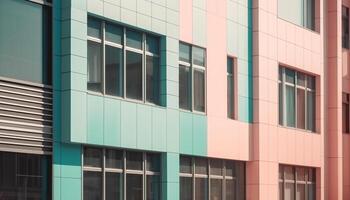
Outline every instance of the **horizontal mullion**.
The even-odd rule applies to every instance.
[[[180,65],[187,67],[190,67],[192,65],[190,63],[182,61],[178,61]]]
[[[88,35],[87,40],[90,41],[100,43],[102,43],[102,39],[97,38],[89,36]]]
[[[113,42],[105,41],[105,45],[118,48],[122,49],[124,47],[120,44],[114,43]]]
[[[143,54],[143,50],[138,49],[130,47],[125,47],[126,50],[131,52],[140,53],[138,54]]]

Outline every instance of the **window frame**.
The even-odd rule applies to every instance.
[[[346,117],[344,120],[343,112],[345,111],[345,115],[347,112],[348,116],[347,114],[347,124],[345,124],[345,126],[344,128],[344,124],[343,124],[342,128],[342,132],[346,134],[349,134],[350,132],[350,94],[348,93],[343,92],[342,95],[342,123],[345,123],[346,123]],[[343,106],[345,106],[344,104],[348,105],[347,106],[347,108]],[[344,110],[345,109],[346,109],[348,110]],[[345,128],[345,130],[343,129]]]
[[[91,18],[97,20],[101,23],[100,29],[101,35],[101,39],[97,38],[87,35],[87,41],[91,41],[96,42],[101,44],[101,92],[92,91],[87,89],[87,92],[90,93],[120,99],[129,101],[137,103],[142,103],[152,105],[162,106],[161,99],[160,85],[161,83],[161,54],[160,50],[161,44],[161,36],[141,31],[136,30],[128,27],[123,26],[119,24],[111,23],[105,20],[92,16],[88,15],[88,19]],[[122,68],[122,87],[121,96],[106,94],[106,77],[105,79],[106,71],[106,45],[114,48],[118,48],[122,53],[122,58],[121,62]],[[126,68],[127,70],[126,61],[126,53],[127,51],[138,54],[142,56],[142,81],[142,96],[141,100],[130,98],[127,97],[126,84]],[[147,100],[147,70],[147,57],[153,57],[158,58],[159,82],[158,80],[159,90],[157,100],[156,102],[152,102]],[[121,44],[106,40],[106,25],[107,23],[118,27],[122,29],[122,39]],[[126,45],[127,34],[127,30],[133,31],[141,34],[142,38],[141,45],[141,49],[131,47]],[[147,43],[147,35],[149,35],[152,37],[157,38],[158,54],[148,51],[146,47]]]
[[[189,97],[191,102],[190,103],[190,108],[188,109],[181,108],[179,102],[179,109],[182,111],[191,112],[199,114],[206,114],[207,110],[207,53],[206,48],[191,44],[181,41],[179,41],[179,45],[182,44],[188,46],[190,49],[190,62],[181,61],[180,58],[180,51],[179,49],[178,67],[182,66],[189,69],[190,73],[191,80],[190,81],[190,91],[191,96]],[[204,72],[204,111],[201,111],[195,110],[194,101],[194,72],[195,70]],[[201,65],[194,64],[193,48],[198,48],[204,50],[204,66],[199,66]]]
[[[231,102],[231,109],[229,112],[229,99],[227,99],[227,118],[233,120],[237,120],[238,118],[238,80],[237,82],[238,75],[238,71],[237,67],[238,67],[237,57],[232,56],[228,55],[227,58],[227,68],[228,66],[228,59],[231,59],[232,64],[231,69],[231,73],[229,73],[226,69],[226,74],[227,78],[231,77],[231,88],[230,95],[232,99],[233,102]],[[227,93],[228,91],[228,84],[227,86]],[[228,93],[227,96],[229,95]]]
[[[279,68],[278,81],[278,85],[281,85],[281,92],[278,88],[278,112],[279,110],[278,118],[278,122],[279,126],[290,128],[294,128],[300,130],[315,133],[317,133],[316,118],[317,115],[316,110],[317,107],[316,94],[317,89],[316,84],[316,76],[310,75],[288,67],[280,63]],[[289,126],[287,123],[287,119],[286,90],[287,85],[294,88],[294,126]],[[298,98],[297,100],[298,94],[297,95],[298,89],[302,89],[305,93],[304,98],[305,98],[304,123],[304,128],[298,128]],[[308,105],[308,94],[313,92],[314,98],[314,109],[313,125],[314,125],[313,129],[309,128],[311,124],[308,119],[309,110]],[[286,69],[294,72],[294,84],[286,82]],[[304,86],[298,85],[298,74],[305,76],[305,80]],[[314,88],[307,86],[310,78],[314,84]],[[280,103],[282,103],[282,107],[280,107]],[[282,108],[282,110],[279,109]]]
[[[238,180],[237,176],[234,170],[232,175],[227,175],[226,164],[226,163],[230,164],[231,163],[235,166],[239,165],[236,163],[243,163],[244,169],[243,168],[244,173],[244,177],[243,182],[244,190],[245,192],[246,190],[246,185],[245,187],[246,181],[246,165],[243,161],[229,160],[213,158],[198,157],[185,155],[180,155],[180,160],[179,165],[181,166],[181,158],[189,158],[191,162],[190,165],[191,171],[192,172],[188,173],[181,172],[181,167],[180,168],[179,175],[179,179],[182,177],[187,178],[191,178],[192,184],[192,197],[191,195],[192,200],[196,199],[195,193],[196,195],[196,178],[203,178],[207,179],[207,189],[206,187],[207,193],[205,194],[208,200],[210,197],[211,193],[210,189],[211,183],[211,179],[216,179],[222,180],[221,186],[222,190],[222,194],[221,195],[223,200],[226,200],[226,180],[232,180],[237,181]],[[207,170],[206,174],[204,174],[196,173],[196,159],[205,159],[206,161],[206,166]],[[211,174],[211,161],[216,161],[214,160],[221,161],[221,163],[222,175],[215,175]],[[235,181],[235,185],[236,191],[238,191],[239,185]],[[244,191],[243,199],[245,199],[246,195]],[[236,194],[234,198],[238,198],[237,197],[238,192],[234,194]]]
[[[349,7],[343,4],[342,7],[342,48],[348,50],[350,49],[350,17],[349,12],[350,14]],[[344,23],[346,23],[347,21],[347,30],[344,30]],[[346,33],[347,33],[347,35],[343,34]]]
[[[101,172],[102,180],[101,190],[102,189],[101,193],[102,195],[101,200],[106,200],[106,173],[114,173],[121,174],[123,178],[123,185],[121,189],[122,193],[122,200],[127,200],[126,178],[128,174],[137,175],[142,175],[142,200],[147,200],[147,176],[158,176],[160,181],[159,184],[159,198],[163,197],[162,196],[162,191],[161,178],[162,172],[161,161],[161,157],[160,153],[156,153],[139,151],[135,151],[131,150],[131,151],[120,149],[101,148],[93,146],[83,146],[81,155],[82,161],[82,175],[85,172]],[[84,153],[86,148],[99,149],[101,150],[101,156],[102,162],[101,167],[94,167],[84,166]],[[114,168],[106,168],[106,160],[107,150],[110,150],[122,152],[122,159],[123,163],[122,165],[122,169]],[[135,170],[127,168],[127,158],[126,154],[129,152],[138,153],[142,154],[142,170]],[[147,169],[147,154],[154,154],[158,155],[159,159],[159,171],[153,171]],[[84,186],[82,189],[82,199],[84,199]],[[82,177],[82,185],[84,185],[84,174]]]
[[[286,183],[290,183],[294,184],[294,200],[297,200],[297,186],[302,184],[305,188],[305,195],[304,199],[309,199],[308,197],[309,193],[308,186],[311,185],[315,185],[314,196],[315,194],[314,199],[310,199],[312,200],[316,200],[316,182],[317,184],[316,175],[316,168],[310,167],[295,166],[280,164],[279,167],[279,174],[280,174],[282,170],[282,178],[278,176],[278,188],[280,183],[282,183],[283,187],[281,192],[280,187],[278,192],[279,200],[284,200],[285,198],[285,193]],[[293,171],[294,179],[295,180],[286,179],[286,171],[283,169],[286,167],[291,167]],[[304,179],[307,173],[308,175],[308,180],[303,179],[305,180],[304,181],[298,180],[298,176],[297,169],[303,169],[304,171]],[[309,178],[310,170],[312,174],[313,172],[314,180],[315,181],[310,181]],[[282,199],[280,199],[281,195],[282,193]]]

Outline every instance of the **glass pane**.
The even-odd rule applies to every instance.
[[[84,183],[84,192],[83,197],[84,195],[84,200],[98,200],[102,199],[102,173],[100,172],[96,172],[84,171],[84,175],[83,179]]]
[[[155,37],[148,35],[146,37],[146,51],[156,54],[159,54],[159,39]]]
[[[147,158],[146,169],[147,171],[160,172],[160,158],[159,154],[153,154],[149,153],[148,155],[147,153]]]
[[[210,200],[221,200],[222,198],[222,180],[220,179],[211,179],[210,182]]]
[[[191,157],[187,157],[181,156],[180,159],[180,173],[192,173],[192,163],[191,165],[192,161],[191,163],[192,158]]]
[[[235,167],[235,163],[232,161],[225,161],[226,172],[226,176],[230,176],[233,177],[234,175]]]
[[[206,178],[195,178],[195,200],[208,200],[208,179]]]
[[[105,48],[105,79],[105,89],[106,94],[111,95],[118,96],[122,96],[123,92],[123,74],[122,55],[122,51],[121,49],[106,45]]]
[[[303,87],[307,86],[304,84],[306,84],[305,75],[301,73],[298,72],[297,75],[297,83],[299,86],[303,86]]]
[[[295,72],[292,70],[285,68],[285,81],[288,83],[295,84]]]
[[[283,192],[284,188],[283,187],[283,182],[279,182],[279,200],[283,200]]]
[[[307,188],[308,193],[307,196],[308,196],[308,200],[315,200],[316,198],[316,185],[314,184],[311,184],[307,185],[308,190]]]
[[[195,65],[204,66],[205,66],[205,50],[201,48],[196,47],[192,47],[193,53],[193,62]]]
[[[296,197],[297,200],[305,200],[305,185],[303,184],[297,184]]]
[[[194,106],[194,110],[202,112],[206,111],[205,110],[205,72],[201,70],[194,70]]]
[[[295,187],[294,183],[285,183],[284,198],[284,200],[295,200],[294,196],[295,192],[294,194]]]
[[[311,76],[308,76],[307,79],[307,87],[310,89],[315,90],[315,78]]]
[[[297,167],[296,169],[297,179],[299,181],[305,181],[305,168],[301,167]]]
[[[304,25],[307,29],[308,28],[312,30],[315,30],[315,0],[305,0],[304,3]]]
[[[191,108],[191,74],[190,69],[189,67],[181,66],[180,64],[179,71],[179,106],[181,109],[190,110]]]
[[[226,200],[236,200],[235,195],[236,195],[236,191],[235,180],[233,179],[226,179]]]
[[[237,200],[244,200],[245,198],[245,163],[243,162],[237,162],[239,161],[235,162],[235,168],[236,186],[236,191],[237,191],[236,195]]]
[[[129,200],[141,200],[143,195],[142,175],[131,174],[127,174],[126,177],[126,199]]]
[[[343,132],[345,133],[349,133],[349,121],[350,123],[349,114],[350,114],[349,111],[349,104],[347,103],[343,103],[342,106],[342,118]]]
[[[121,173],[114,173],[106,172],[105,178],[106,178],[106,200],[122,200],[123,198],[123,174]]]
[[[234,119],[234,81],[232,75],[227,75],[227,114],[228,118]]]
[[[211,159],[213,160],[210,160],[210,174],[213,175],[220,175],[220,177],[223,173],[221,172],[223,171],[222,160],[215,159]]]
[[[280,125],[284,125],[283,118],[283,113],[284,115],[283,108],[283,89],[282,82],[279,82],[278,86],[279,88],[278,87],[279,91],[279,123]]]
[[[106,24],[106,28],[105,26],[106,31],[105,33],[106,41],[113,42],[113,43],[122,44],[123,36],[123,29],[121,27],[117,26],[107,23]]]
[[[227,72],[228,74],[232,74],[233,73],[233,69],[234,65],[233,62],[234,64],[233,58],[229,57],[227,57]]]
[[[159,94],[160,75],[159,68],[159,58],[150,56],[147,56],[146,67],[146,93],[147,101],[153,103],[158,104]]]
[[[284,166],[284,172],[286,181],[287,180],[293,180],[293,181],[295,180],[295,176],[293,175],[295,175],[294,170],[294,168],[289,166]]]
[[[50,12],[45,6],[27,1],[1,0],[0,3],[0,71],[0,76],[38,83],[51,84],[51,74],[48,73],[51,71],[51,58],[52,56],[50,52],[52,48],[50,47],[52,22]]]
[[[147,200],[160,200],[160,177],[158,176],[147,176],[147,186],[146,184],[147,192]]]
[[[307,120],[308,130],[313,131],[317,130],[316,129],[315,124],[315,117],[316,113],[315,106],[316,102],[315,101],[315,92],[312,92],[308,91],[307,94],[307,109],[308,107],[307,114]]]
[[[301,129],[305,129],[305,96],[305,90],[303,89],[298,88],[297,91],[297,127]]]
[[[192,178],[190,177],[180,177],[180,199],[183,200],[192,200]]]
[[[92,17],[88,17],[88,24],[87,35],[91,37],[97,38],[101,38],[101,21],[97,19]]]
[[[141,33],[129,30],[127,30],[126,33],[126,44],[129,48],[130,47],[138,49],[142,49],[142,35]]]
[[[195,158],[195,174],[203,174],[207,175],[208,173],[208,166],[207,159],[203,158]]]
[[[114,150],[108,150],[107,148],[106,153],[106,168],[110,168],[123,169],[123,153],[122,151]]]
[[[93,91],[97,92],[101,92],[102,87],[101,80],[101,44],[96,42],[88,41],[88,48],[87,50],[88,56],[87,60],[88,64],[88,78],[87,89]]]
[[[126,97],[129,98],[138,100],[142,100],[142,89],[143,85],[142,76],[142,54],[134,53],[135,52],[126,51]]]
[[[179,60],[184,62],[191,63],[191,47],[189,45],[182,43],[180,43],[179,46]]]
[[[88,147],[84,148],[84,166],[91,167],[102,167],[102,151],[101,149],[91,148],[86,148]]]
[[[308,172],[308,178],[310,179],[307,179],[311,182],[316,183],[316,176],[315,172],[316,172],[314,168],[309,168],[308,170],[309,174]]]
[[[286,105],[286,118],[287,126],[294,127],[295,127],[295,88],[290,86],[289,86],[286,85],[286,99],[285,97]]]
[[[134,152],[126,152],[126,169],[129,170],[141,170],[143,169],[142,165],[143,161],[143,158],[142,153]]]

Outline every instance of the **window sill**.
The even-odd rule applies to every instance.
[[[202,112],[196,111],[192,110],[194,111],[179,108],[179,111],[183,112],[188,113],[196,114],[206,116],[206,112]]]
[[[296,23],[290,21],[286,19],[282,18],[277,15],[277,18],[288,23],[292,24],[301,28],[304,30],[305,30],[318,35],[322,35],[320,33],[320,31],[310,29],[306,27]]]
[[[305,130],[307,129],[302,129],[294,127],[284,126],[279,124],[278,126],[279,128],[283,128],[292,130],[301,132],[315,134],[319,134],[320,136],[320,133],[315,131]]]

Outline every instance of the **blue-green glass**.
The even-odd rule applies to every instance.
[[[88,36],[97,38],[101,38],[101,21],[97,19],[92,17],[88,17],[88,25],[87,32]]]
[[[307,129],[311,131],[315,131],[315,98],[315,92],[312,92],[308,91],[307,94]]]
[[[227,57],[227,72],[228,74],[232,74],[233,70],[233,58],[229,57]]]
[[[51,17],[49,12],[42,5],[33,3],[28,1],[14,0],[1,0],[0,5],[0,76],[39,83],[50,84],[50,76],[51,70],[49,69],[51,65],[51,50],[50,46],[51,40],[51,34],[50,30],[51,24]]]
[[[295,71],[285,68],[285,80],[288,84],[289,83],[295,84]]]
[[[159,40],[158,38],[153,36],[147,35],[146,40],[146,51],[156,54],[159,54]]]
[[[126,44],[129,48],[130,47],[138,49],[142,49],[142,35],[141,33],[129,30],[127,30],[126,33]]]
[[[106,24],[106,30],[105,34],[106,40],[107,41],[119,44],[122,44],[123,33],[123,29],[121,27],[117,26],[107,23]]]
[[[286,86],[286,96],[285,100],[286,104],[286,120],[287,126],[294,127],[295,127],[295,88],[290,86]]]
[[[193,47],[192,49],[193,53],[193,63],[196,64],[194,65],[205,66],[205,49],[197,47]]]
[[[189,64],[191,56],[190,55],[191,53],[190,46],[186,44],[182,43],[180,43],[179,46],[179,60],[181,61],[188,62]]]

